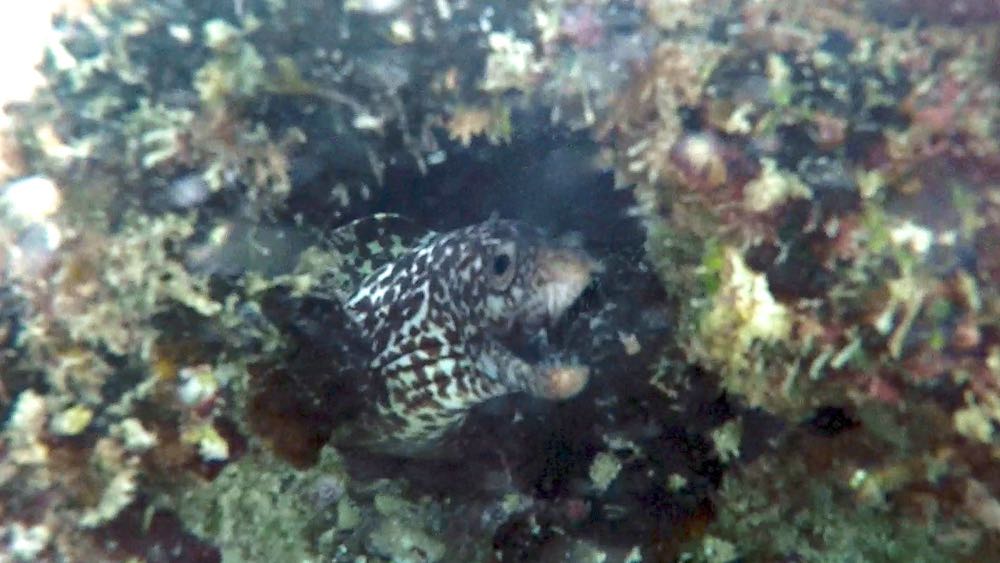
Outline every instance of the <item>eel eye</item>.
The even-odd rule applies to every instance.
[[[511,263],[510,256],[506,254],[499,254],[494,258],[493,269],[494,275],[498,277],[503,276],[507,271]]]
[[[493,255],[489,273],[491,287],[497,290],[505,290],[512,282],[516,273],[515,260],[515,249],[513,244],[505,244],[498,247]]]

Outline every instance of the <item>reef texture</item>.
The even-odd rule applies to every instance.
[[[63,2],[41,70],[47,84],[29,101],[4,107],[0,138],[0,561],[990,561],[1000,550],[1000,9],[996,0],[827,2],[707,0],[303,1],[92,0]],[[365,385],[360,341],[326,291],[332,276],[358,276],[331,248],[337,228],[376,213],[401,213],[423,229],[447,232],[499,216],[535,225],[602,264],[574,304],[547,327],[515,326],[504,345],[526,362],[539,362],[538,336],[590,376],[583,390],[559,403],[520,393],[474,408],[447,445],[417,457],[388,455],[342,437],[345,424],[380,400]]]

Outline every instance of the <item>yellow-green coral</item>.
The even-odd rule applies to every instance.
[[[161,104],[151,104],[148,99],[143,98],[136,109],[125,117],[125,125],[127,149],[129,159],[140,163],[143,169],[154,168],[179,158],[184,150],[182,140],[188,133],[195,118],[194,112],[185,108],[170,108]]]
[[[692,349],[696,356],[719,368],[725,373],[731,374],[747,369],[756,360],[754,352],[758,344],[773,344],[783,342],[789,337],[791,328],[791,315],[787,307],[776,301],[770,292],[766,278],[761,274],[750,270],[737,250],[726,246],[722,251],[724,263],[721,271],[720,286],[710,298],[704,309],[699,326],[698,337]]]
[[[56,434],[67,436],[77,435],[83,431],[90,423],[93,418],[93,410],[83,405],[77,404],[55,415],[52,419],[50,426],[51,431]]]
[[[785,170],[780,170],[773,159],[764,158],[761,162],[762,168],[761,175],[749,182],[744,189],[744,204],[753,212],[764,212],[772,209],[792,199],[809,198],[813,195],[811,191],[801,180],[797,175]]]
[[[194,81],[194,87],[203,103],[208,107],[222,107],[226,102],[249,99],[259,92],[265,83],[265,62],[251,43],[245,41],[245,35],[253,28],[241,30],[222,20],[216,19],[204,23],[203,31],[207,43],[215,56],[197,70]]]
[[[223,437],[217,431],[212,424],[204,423],[191,427],[182,434],[182,441],[188,444],[197,446],[199,454],[204,461],[223,461],[229,458],[230,453],[230,449],[229,445]]]

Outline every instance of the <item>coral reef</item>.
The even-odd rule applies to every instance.
[[[0,560],[27,561],[695,561],[854,560],[985,561],[1000,550],[1000,171],[999,8],[994,0],[861,2],[530,0],[506,2],[116,0],[61,3],[40,71],[45,83],[30,99],[3,107],[0,143]],[[355,342],[324,289],[351,271],[330,249],[334,228],[376,212],[404,214],[423,229],[450,230],[498,215],[533,223],[600,260],[602,270],[560,322],[508,344],[521,355],[538,354],[539,339],[590,369],[589,383],[576,397],[558,405],[515,394],[477,407],[448,446],[422,458],[399,458],[327,441],[369,391],[356,383]]]
[[[668,287],[683,294],[679,338],[689,361],[719,375],[722,387],[739,402],[800,424],[830,406],[849,410],[860,426],[852,434],[885,439],[859,460],[856,446],[824,445],[834,457],[819,468],[795,469],[800,450],[779,450],[740,473],[726,474],[718,515],[698,554],[719,550],[708,543],[725,540],[728,552],[761,559],[800,557],[809,560],[841,560],[845,552],[864,559],[956,560],[959,552],[989,553],[996,540],[958,527],[965,500],[951,513],[946,484],[958,479],[963,499],[969,486],[991,499],[998,491],[978,484],[997,462],[992,407],[996,394],[994,322],[987,312],[997,300],[996,283],[982,271],[985,212],[998,182],[996,131],[999,89],[988,79],[996,57],[995,26],[988,23],[957,34],[943,26],[881,27],[848,9],[805,14],[799,4],[743,6],[722,37],[664,42],[666,67],[640,74],[617,110],[608,134],[625,184],[634,182],[649,236],[647,244]],[[839,520],[838,511],[854,511],[851,487],[871,496],[871,522],[819,532]],[[851,537],[857,525],[869,531],[910,520],[934,535],[915,539],[899,528],[884,529],[884,542],[867,546]],[[918,488],[942,512],[911,515],[902,499]],[[755,540],[754,523],[768,520],[793,535],[776,543],[773,531]],[[816,540],[795,533],[793,522],[815,527]],[[958,461],[968,455],[986,464],[976,470]],[[793,482],[808,475],[815,498]],[[944,536],[962,537],[962,550],[941,542]],[[933,439],[916,429],[931,426],[946,434]],[[762,495],[757,509],[744,504],[749,493]],[[666,77],[686,76],[681,86]]]

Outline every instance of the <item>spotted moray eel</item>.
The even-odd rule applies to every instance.
[[[496,219],[446,233],[418,234],[398,216],[384,215],[349,226],[334,235],[338,246],[355,246],[356,273],[371,272],[361,280],[359,274],[336,282],[347,312],[371,352],[367,373],[371,380],[373,401],[353,424],[343,425],[334,432],[334,443],[362,444],[372,449],[406,455],[427,450],[460,425],[472,407],[496,396],[520,392],[555,400],[572,397],[586,385],[588,368],[551,357],[535,363],[520,358],[501,342],[513,331],[534,331],[559,318],[589,283],[596,264],[581,251],[552,242],[539,231],[523,223]]]

